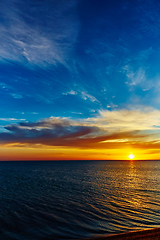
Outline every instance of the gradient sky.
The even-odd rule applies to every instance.
[[[131,152],[135,155],[135,159],[160,159],[160,2],[155,0],[44,0],[0,0],[0,94],[1,98],[0,111],[0,160],[30,160],[95,159],[127,159]]]

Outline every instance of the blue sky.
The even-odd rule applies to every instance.
[[[112,141],[119,141],[121,149],[122,137],[114,138],[115,134],[125,136],[123,140],[133,144],[126,136],[128,132],[135,139],[133,131],[140,131],[137,140],[145,134],[145,140],[141,141],[159,144],[160,96],[160,16],[160,1],[138,0],[58,0],[33,1],[29,0],[1,0],[0,5],[0,93],[1,97],[0,112],[0,140],[1,144],[16,143],[44,144],[43,140],[39,141],[40,131],[45,128],[50,132],[55,131],[52,136],[41,134],[41,139],[48,139],[46,145],[56,146],[54,141],[69,134],[79,134],[71,138],[73,142],[69,144],[64,140],[62,146],[74,146],[74,140],[79,142],[81,138],[97,139],[96,143],[99,143],[99,138],[103,137],[103,141],[107,140],[109,135],[113,135]],[[23,139],[19,134],[20,127],[22,131]],[[57,126],[57,120],[61,126],[61,131]],[[30,131],[29,138],[25,132]],[[35,131],[39,131],[35,139]],[[107,128],[103,126],[106,121]],[[37,129],[41,124],[41,128]]]

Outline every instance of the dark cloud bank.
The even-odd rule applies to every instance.
[[[66,119],[55,118],[51,117],[51,118],[35,122],[21,122],[17,124],[10,124],[4,128],[9,131],[0,134],[0,143],[3,144],[15,143],[26,144],[39,144],[51,146],[64,146],[84,148],[116,148],[122,146],[125,144],[138,144],[135,139],[143,138],[146,136],[139,131],[131,131],[115,133],[116,132],[110,133],[106,130],[96,126],[87,126],[86,124]],[[121,141],[123,139],[126,141]]]

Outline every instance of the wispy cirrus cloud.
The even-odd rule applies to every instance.
[[[87,92],[89,91],[83,91],[85,90],[82,91],[77,89],[75,92],[75,90],[71,90],[67,92],[63,93],[63,95],[76,95],[80,96],[83,100],[88,100],[92,102],[96,102],[101,103],[96,99],[97,98],[89,93]]]
[[[25,121],[25,119],[21,119],[11,118],[0,118],[0,121]]]
[[[128,79],[127,85],[128,83],[130,86],[143,85],[146,81],[146,73],[144,69],[140,68],[134,72],[130,67],[126,65],[124,68],[125,73],[126,71],[126,75]]]
[[[10,93],[11,96],[16,99],[22,99],[24,97],[20,94]]]
[[[48,9],[48,2],[41,4],[41,2],[28,2],[16,0],[14,1],[7,1],[9,0],[0,2],[0,11],[2,20],[0,24],[0,33],[1,31],[0,39],[1,43],[0,48],[0,60],[15,61],[43,66],[49,64],[58,64],[56,63],[66,64],[66,61],[75,42],[78,32],[78,20],[75,9],[76,5],[74,1],[70,0],[66,2],[62,5],[63,0],[58,3],[57,1],[53,1],[50,5],[50,9]],[[42,22],[41,17],[46,20]],[[72,9],[74,11],[69,11]]]
[[[82,91],[81,94],[82,98],[85,100],[89,99],[91,102],[99,102],[93,95],[89,94],[86,92]]]
[[[138,5],[136,9],[136,13],[137,13],[135,17],[136,18],[139,20],[139,24],[140,22],[138,29],[139,30],[148,34],[152,34],[152,36],[157,36],[159,34],[159,30],[160,18],[157,10],[156,12],[155,10],[159,9],[160,5],[158,1],[153,2],[151,1],[146,1],[147,4],[144,4],[142,8],[141,5]],[[142,17],[138,19],[138,17],[139,13],[141,16]]]
[[[138,54],[132,60],[129,60],[127,64],[122,67],[122,71],[126,79],[126,84],[128,85],[129,91],[133,92],[137,90],[137,89],[141,89],[144,92],[152,90],[152,97],[153,100],[156,96],[153,92],[155,92],[158,86],[159,89],[159,77],[160,79],[158,67],[156,62],[157,62],[159,51],[153,51],[149,49],[145,51],[142,51]],[[145,54],[146,52],[146,56],[144,56]]]
[[[69,91],[62,94],[64,95],[77,95],[77,91],[71,90]]]

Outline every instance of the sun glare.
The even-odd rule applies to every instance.
[[[132,153],[127,157],[130,159],[134,159],[135,157]]]

